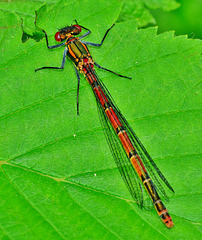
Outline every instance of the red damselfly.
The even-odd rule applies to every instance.
[[[138,204],[139,206],[143,206],[143,190],[139,182],[139,178],[148,193],[159,216],[167,227],[170,228],[174,225],[172,220],[160,198],[158,191],[167,201],[168,198],[164,189],[160,181],[164,182],[170,190],[174,191],[171,186],[157,166],[129,124],[117,106],[106,87],[95,71],[94,66],[105,70],[125,78],[130,78],[116,73],[97,64],[93,59],[86,45],[95,46],[101,46],[110,30],[114,25],[114,24],[107,30],[100,44],[83,41],[81,39],[92,33],[89,29],[79,25],[75,19],[76,24],[63,28],[55,34],[55,40],[62,43],[53,46],[49,46],[48,38],[46,32],[42,29],[45,35],[47,47],[51,49],[57,48],[62,46],[66,46],[63,55],[61,67],[42,67],[35,70],[36,71],[43,69],[63,69],[67,55],[74,64],[75,69],[78,81],[77,94],[77,114],[79,114],[79,87],[80,79],[79,72],[83,74],[89,83],[92,89],[96,99],[101,122],[106,138],[115,161],[123,179],[129,190],[133,198]],[[74,37],[79,34],[80,34],[82,29],[86,30],[88,32],[78,37]],[[157,174],[154,174],[154,169]]]

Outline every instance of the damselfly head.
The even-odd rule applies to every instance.
[[[72,35],[78,35],[81,31],[81,27],[78,25],[71,25],[73,26],[68,26],[64,28],[63,28],[55,34],[55,40],[59,42],[63,41]]]

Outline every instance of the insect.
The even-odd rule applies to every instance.
[[[36,71],[44,69],[63,69],[64,67],[67,55],[72,62],[73,61],[78,81],[77,92],[77,114],[79,114],[79,89],[80,77],[79,72],[83,74],[89,83],[95,96],[99,112],[102,127],[114,159],[120,172],[122,177],[132,196],[139,206],[143,206],[143,190],[145,189],[148,193],[159,216],[165,225],[170,229],[174,224],[167,210],[159,196],[159,192],[168,200],[166,193],[160,181],[164,182],[170,190],[174,192],[173,188],[171,186],[157,166],[119,109],[104,84],[98,76],[94,68],[94,66],[125,78],[129,78],[131,77],[124,76],[102,67],[94,61],[88,49],[87,45],[100,47],[103,43],[108,33],[113,28],[114,24],[107,30],[100,44],[83,41],[82,39],[92,32],[88,29],[78,24],[75,19],[76,24],[60,29],[55,35],[55,40],[62,43],[53,46],[49,46],[48,37],[45,31],[41,29],[44,32],[47,46],[50,50],[58,47],[65,46],[61,67],[42,67],[35,70]],[[78,37],[78,36],[84,28],[87,32]],[[144,189],[140,186],[142,181]]]

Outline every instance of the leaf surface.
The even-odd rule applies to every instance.
[[[115,165],[101,128],[93,94],[85,79],[81,75],[80,100],[80,116],[76,116],[76,101],[77,81],[72,63],[67,59],[65,69],[60,71],[46,69],[35,73],[34,69],[44,66],[60,66],[62,60],[63,48],[48,50],[44,39],[37,43],[32,40],[21,44],[21,20],[17,15],[3,11],[1,17],[1,39],[2,59],[0,68],[1,80],[0,145],[1,170],[0,205],[0,239],[151,239],[200,239],[200,221],[201,211],[199,205],[201,201],[200,178],[200,115],[201,44],[199,40],[188,39],[184,36],[174,37],[173,32],[157,35],[155,27],[137,31],[137,23],[133,21],[116,24],[107,37],[101,48],[90,47],[90,51],[95,61],[104,67],[133,78],[132,80],[123,79],[102,70],[97,70],[100,77],[108,88],[117,104],[139,137],[175,190],[175,194],[168,193],[171,201],[166,205],[173,219],[175,227],[169,230],[162,224],[154,209],[150,211],[138,208],[131,198]],[[82,25],[92,30],[92,34],[84,40],[99,43],[105,32],[116,20],[123,5],[117,1],[103,2],[99,1],[96,5],[87,0],[85,1],[68,3],[61,1],[52,8],[41,7],[36,24],[47,31],[51,45],[55,44],[53,37],[58,28],[64,27],[75,19]],[[113,5],[113,13],[109,13]]]

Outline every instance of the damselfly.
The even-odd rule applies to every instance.
[[[129,78],[102,67],[94,61],[86,45],[95,46],[101,46],[110,30],[114,25],[114,24],[107,30],[100,44],[83,41],[81,39],[92,33],[89,29],[79,25],[75,19],[76,24],[63,28],[55,34],[55,40],[59,42],[65,41],[57,45],[49,46],[48,38],[46,32],[42,29],[45,35],[47,47],[51,49],[57,48],[62,46],[66,46],[63,55],[61,67],[44,67],[36,69],[36,71],[47,68],[56,69],[63,69],[67,55],[74,64],[75,69],[78,81],[77,96],[77,114],[79,114],[79,87],[80,79],[79,72],[83,74],[89,83],[92,89],[96,99],[101,122],[106,138],[115,161],[123,179],[129,190],[133,198],[138,204],[139,206],[143,206],[143,190],[139,182],[139,178],[148,193],[159,216],[167,227],[170,228],[174,225],[168,212],[161,200],[158,193],[159,191],[168,201],[168,198],[159,180],[163,180],[167,187],[174,192],[173,188],[171,186],[157,166],[129,124],[121,112],[112,98],[109,92],[95,71],[94,66],[105,70],[125,78]],[[80,34],[82,29],[86,30],[88,32],[78,37],[74,36]],[[154,169],[157,174],[154,174]]]

